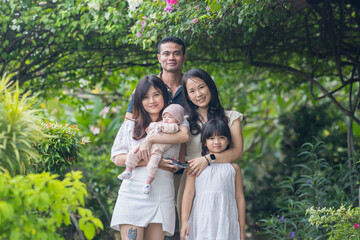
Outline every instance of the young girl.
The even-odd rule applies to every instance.
[[[187,175],[182,204],[182,212],[181,216],[182,220],[181,235],[181,239],[193,240],[198,239],[205,239],[209,240],[214,239],[245,240],[245,200],[243,192],[242,175],[240,167],[235,163],[211,163],[198,177],[191,175]],[[232,139],[230,130],[228,124],[221,120],[213,119],[207,122],[203,127],[201,133],[202,155],[220,153],[230,148]]]

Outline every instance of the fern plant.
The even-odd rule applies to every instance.
[[[0,170],[7,172],[13,176],[17,174],[25,174],[27,171],[32,169],[29,161],[30,157],[36,161],[40,161],[40,157],[34,147],[34,143],[41,141],[45,135],[41,130],[40,126],[38,125],[41,120],[38,110],[32,109],[36,101],[36,96],[30,96],[30,92],[23,93],[19,88],[17,83],[11,84],[9,76],[4,75],[0,82]]]

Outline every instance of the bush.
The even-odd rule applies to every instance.
[[[13,178],[8,174],[0,174],[0,239],[62,239],[61,235],[58,233],[61,226],[68,225],[71,223],[71,213],[78,213],[81,217],[79,224],[80,229],[84,231],[85,236],[89,239],[93,238],[97,229],[103,229],[102,222],[93,216],[90,210],[82,208],[84,205],[84,198],[87,194],[85,184],[80,181],[82,176],[81,172],[71,172],[66,175],[65,179],[61,181],[56,179],[57,175],[50,175],[50,173],[34,174],[30,174],[24,177],[20,175]]]
[[[330,208],[316,208],[312,207],[307,210],[306,214],[310,215],[309,222],[313,225],[317,227],[323,227],[329,236],[329,240],[346,239],[351,240],[355,240],[360,239],[360,230],[359,226],[360,222],[360,211],[359,207],[353,208],[350,206],[346,209],[344,205],[341,205],[340,208],[336,209],[332,207]]]
[[[13,86],[9,81],[10,77],[3,77],[0,82],[0,171],[8,172],[13,176],[17,174],[23,174],[32,169],[30,163],[30,157],[35,162],[41,161],[33,145],[45,137],[38,124],[41,120],[38,114],[38,111],[33,109],[32,108],[36,101],[36,96],[29,96],[29,93],[23,93],[20,91],[17,82]]]
[[[52,173],[62,174],[66,170],[70,169],[72,165],[80,160],[80,156],[79,154],[81,147],[88,143],[87,139],[84,137],[82,137],[76,125],[64,124],[60,124],[48,122],[46,123],[41,123],[41,128],[48,137],[36,145],[36,149],[42,157],[43,161],[39,163],[35,163],[37,170],[37,172],[48,171]]]
[[[314,144],[308,143],[303,145],[297,159],[298,163],[291,168],[294,169],[292,176],[284,176],[278,187],[278,197],[276,200],[276,204],[278,211],[269,218],[260,220],[262,228],[271,239],[320,239],[326,235],[326,231],[322,228],[318,228],[310,224],[306,215],[307,209],[312,207],[319,208],[330,206],[338,207],[342,204],[351,204],[353,200],[350,189],[349,180],[357,178],[358,174],[354,171],[347,168],[340,164],[337,166],[331,167],[326,157],[330,157],[328,151],[323,142],[317,140]],[[336,238],[339,239],[347,239],[345,238]]]

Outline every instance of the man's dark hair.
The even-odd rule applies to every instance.
[[[173,36],[168,36],[164,38],[159,42],[158,47],[158,52],[160,55],[160,49],[161,45],[168,42],[172,42],[178,44],[182,46],[183,54],[187,53],[186,52],[186,46],[183,40],[177,37]]]

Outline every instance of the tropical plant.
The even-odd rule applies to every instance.
[[[84,233],[87,239],[93,239],[97,230],[103,229],[102,222],[93,216],[91,211],[83,207],[85,203],[84,198],[87,194],[85,184],[80,181],[82,176],[81,172],[71,172],[66,174],[65,179],[61,181],[56,179],[58,175],[50,175],[50,173],[32,174],[25,176],[18,175],[13,177],[6,173],[0,174],[0,238],[13,240],[24,239],[63,239],[61,235],[61,227],[69,225],[76,214],[80,216],[79,227]]]
[[[70,169],[70,168],[74,163],[78,162],[81,158],[79,154],[82,147],[88,142],[87,138],[82,136],[77,126],[68,124],[61,124],[48,122],[46,123],[41,123],[41,128],[48,137],[36,145],[36,149],[42,157],[43,162],[34,163],[37,172],[48,171],[52,173],[62,174],[66,170]]]
[[[24,174],[32,169],[30,162],[30,157],[35,162],[39,162],[40,158],[35,149],[34,144],[40,142],[45,136],[39,125],[41,118],[38,110],[32,109],[37,99],[36,96],[30,96],[30,92],[23,93],[19,88],[18,83],[10,83],[10,76],[3,76],[0,82],[0,169],[3,171],[8,172],[13,176],[17,174]]]

